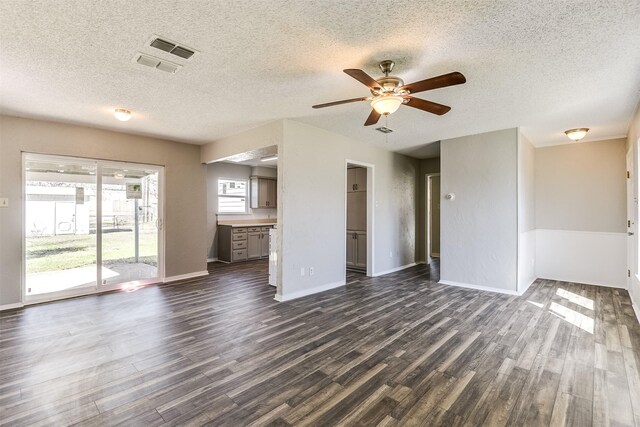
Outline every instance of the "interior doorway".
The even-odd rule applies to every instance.
[[[440,181],[440,173],[433,173],[425,175],[426,203],[426,246],[425,251],[427,264],[431,264],[432,258],[440,259],[440,204],[441,200]]]
[[[23,157],[24,184],[23,265],[24,303],[45,301],[123,288],[130,288],[161,281],[163,275],[163,168],[159,166],[25,153]]]
[[[373,219],[371,206],[373,198],[373,177],[372,166],[357,162],[347,161],[346,168],[346,270],[365,273],[369,276],[373,275],[372,256],[373,239],[372,235]]]

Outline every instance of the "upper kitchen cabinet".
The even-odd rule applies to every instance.
[[[271,208],[275,209],[277,205],[277,182],[275,178],[255,177],[251,177],[251,209],[266,208]]]
[[[347,192],[358,192],[367,190],[367,169],[360,167],[356,167],[352,168],[347,168]]]

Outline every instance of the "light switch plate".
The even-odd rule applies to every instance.
[[[7,198],[0,198],[0,208],[7,208],[9,205],[9,199]]]

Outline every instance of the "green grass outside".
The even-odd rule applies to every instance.
[[[56,271],[92,265],[96,264],[96,234],[89,235],[68,235],[33,237],[28,237],[26,243],[27,247],[26,260],[27,273],[35,273],[47,271]],[[122,231],[120,232],[104,233],[102,239],[103,243],[103,264],[106,266],[117,263],[135,263],[134,231]],[[149,224],[141,226],[139,255],[141,262],[153,265],[157,265],[157,232],[155,227]]]

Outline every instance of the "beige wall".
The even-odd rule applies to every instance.
[[[200,164],[200,147],[181,143],[65,124],[0,116],[0,197],[9,197],[10,208],[0,209],[0,306],[19,303],[21,299],[21,229],[22,225],[21,152],[27,152],[62,155],[152,164],[165,166],[165,252],[166,276],[173,276],[206,270],[207,239],[204,231],[206,227],[206,190],[204,166]]]
[[[542,229],[621,233],[626,231],[625,139],[610,140],[570,144],[536,149],[535,157],[536,225],[538,229]]]
[[[201,151],[201,159],[202,163],[209,163],[221,160],[230,156],[241,153],[275,145],[279,146],[282,142],[283,136],[283,121],[279,120],[244,132],[220,139],[202,146]]]

